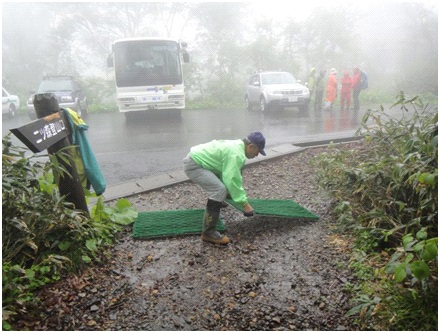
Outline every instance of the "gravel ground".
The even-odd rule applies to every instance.
[[[40,319],[22,322],[21,329],[41,330],[357,330],[352,319],[346,318],[345,314],[349,308],[350,293],[346,289],[356,281],[347,269],[348,245],[330,229],[334,219],[330,213],[331,201],[317,187],[313,167],[309,165],[309,160],[327,148],[321,147],[244,168],[244,185],[250,198],[292,199],[320,217],[320,221],[262,217],[247,218],[231,207],[222,209],[221,214],[232,242],[222,247],[202,242],[199,235],[140,241],[132,239],[131,226],[120,233],[118,242],[109,252],[107,262],[45,289],[40,294],[43,300]],[[185,183],[129,198],[138,211],[203,208],[207,199],[199,187],[191,183]]]

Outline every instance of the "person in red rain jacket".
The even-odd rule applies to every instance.
[[[330,110],[332,107],[332,105],[335,100],[337,96],[337,80],[336,76],[337,72],[335,68],[332,68],[329,75],[326,86],[326,95],[325,110]]]
[[[344,106],[346,105],[346,110],[349,110],[350,106],[351,98],[351,93],[352,89],[353,81],[352,77],[349,75],[349,71],[345,70],[343,72],[343,76],[341,80],[341,110],[344,110]]]
[[[361,91],[361,77],[360,79],[361,72],[359,68],[357,67],[355,67],[353,73],[354,71],[352,86],[354,106],[354,111],[357,112],[359,111],[359,95]]]

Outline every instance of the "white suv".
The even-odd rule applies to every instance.
[[[20,101],[18,96],[9,94],[2,86],[2,114],[6,114],[11,117],[15,116],[16,112],[20,107]]]
[[[265,72],[259,72],[251,76],[248,82],[245,98],[247,109],[251,110],[254,105],[258,105],[262,112],[263,111],[276,107],[280,108],[287,107],[297,107],[302,111],[307,111],[310,99],[310,94],[308,88],[299,83],[294,77],[293,75],[287,72],[271,71],[267,71]]]

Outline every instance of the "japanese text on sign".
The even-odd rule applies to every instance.
[[[38,130],[34,131],[34,135],[36,136],[41,134],[41,138],[37,139],[36,143],[38,144],[47,139],[52,137],[65,130],[65,126],[63,121],[64,120],[60,119],[58,121],[49,123],[45,125],[44,126],[44,127]]]

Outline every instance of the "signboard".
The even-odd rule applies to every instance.
[[[18,138],[34,153],[40,152],[44,150],[68,136],[70,132],[68,125],[64,120],[60,112],[57,112],[29,123],[21,127],[9,130]]]

